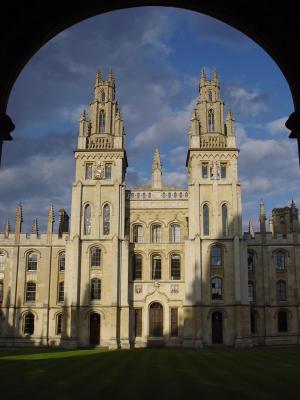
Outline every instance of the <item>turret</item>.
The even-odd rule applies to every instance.
[[[260,232],[264,234],[266,233],[266,220],[265,207],[263,202],[261,199],[259,207],[259,214]]]
[[[8,218],[6,222],[4,225],[4,238],[8,238],[11,231],[10,221]]]
[[[251,238],[254,238],[255,236],[255,234],[253,224],[251,217],[249,220],[248,229],[248,233]]]
[[[58,234],[60,238],[64,233],[69,233],[69,217],[65,210],[63,209],[61,209],[58,211],[59,215],[59,225]]]
[[[32,226],[31,233],[34,234],[38,237],[39,235],[39,231],[38,222],[37,218],[34,218],[32,222]]]
[[[47,242],[50,243],[51,243],[52,236],[54,225],[55,220],[54,215],[54,209],[53,204],[50,204],[48,211],[48,215],[47,230]]]
[[[16,217],[15,234],[15,243],[19,243],[20,237],[21,232],[22,232],[23,214],[22,207],[21,203],[19,203],[16,208]]]
[[[161,163],[159,150],[156,148],[154,152],[154,154],[152,166],[152,188],[155,189],[162,189],[163,184],[162,183],[162,168]]]

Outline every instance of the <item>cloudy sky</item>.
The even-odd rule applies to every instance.
[[[190,114],[196,99],[200,71],[203,66],[209,73],[215,66],[219,72],[226,108],[233,110],[240,150],[239,173],[242,186],[244,225],[251,216],[256,224],[259,199],[263,197],[269,217],[273,207],[286,206],[293,198],[300,207],[299,171],[295,141],[290,140],[283,124],[293,108],[289,88],[280,70],[267,54],[246,36],[224,24],[204,15],[177,9],[149,7],[112,12],[95,17],[78,24],[58,35],[40,50],[25,67],[14,86],[9,102],[8,113],[15,122],[14,141],[5,143],[2,166],[0,170],[0,230],[8,216],[13,228],[16,202],[23,204],[25,230],[30,232],[31,220],[37,216],[42,231],[45,227],[48,204],[53,203],[56,210],[63,207],[70,211],[70,191],[74,173],[73,151],[76,143],[79,114],[91,101],[96,70],[100,68],[106,77],[110,66],[116,76],[117,99],[124,116],[126,132],[126,144],[129,163],[127,182],[129,187],[146,184],[149,180],[153,148],[158,145],[162,154],[165,183],[186,186],[185,158]]]

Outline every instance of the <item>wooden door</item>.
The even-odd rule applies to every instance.
[[[212,343],[215,344],[222,344],[223,342],[223,330],[222,317],[222,313],[220,312],[214,312],[212,315]]]
[[[100,315],[96,313],[92,313],[91,315],[90,313],[90,345],[94,346],[98,346],[100,343]]]
[[[150,307],[149,316],[149,336],[152,337],[159,337],[163,336],[163,308],[161,304],[159,303],[152,303]]]

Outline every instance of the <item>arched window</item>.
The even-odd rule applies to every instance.
[[[140,254],[134,254],[133,257],[133,280],[141,280],[142,278],[142,255]]]
[[[62,280],[60,283],[59,281],[58,288],[58,302],[64,302],[64,283]]]
[[[153,224],[151,230],[151,238],[153,243],[160,243],[161,241],[161,225],[159,224]]]
[[[91,206],[88,204],[87,204],[84,209],[84,234],[86,235],[90,235],[91,233]]]
[[[275,253],[276,270],[279,272],[284,270],[286,266],[286,253],[281,250],[280,250]]]
[[[252,281],[248,281],[248,298],[249,302],[254,302],[255,297],[254,294],[254,283]]]
[[[100,99],[101,97],[101,102],[105,102],[105,91],[103,90],[101,90],[101,94]]]
[[[143,229],[142,225],[138,224],[134,224],[136,225],[133,225],[133,242],[136,243],[141,243],[142,241]]]
[[[180,280],[181,278],[181,273],[180,256],[176,254],[172,254],[174,255],[171,255],[171,280]]]
[[[210,89],[208,92],[208,101],[211,102],[213,101],[212,96],[212,92]]]
[[[287,312],[283,311],[279,311],[277,316],[278,328],[278,332],[287,332],[288,330],[287,316]]]
[[[281,280],[276,282],[276,291],[277,301],[286,301],[286,285],[285,281]]]
[[[90,180],[92,179],[93,163],[86,163],[85,166],[85,178],[86,180]]]
[[[90,250],[90,267],[92,268],[96,268],[100,267],[101,263],[101,250],[97,247],[92,247]]]
[[[161,278],[161,256],[158,255],[154,255],[152,258],[152,264],[151,279],[156,280],[160,280]]]
[[[90,299],[93,300],[100,300],[101,298],[101,280],[97,278],[93,278],[92,280],[91,278],[90,295]]]
[[[2,280],[0,280],[0,306],[3,302],[3,299],[4,295],[3,297],[4,289],[4,285]]]
[[[56,335],[61,335],[62,331],[62,313],[58,313],[60,314],[57,314],[56,319]]]
[[[34,325],[35,319],[33,314],[31,313],[27,313],[24,317],[24,334],[27,335],[32,335],[34,332]]]
[[[209,223],[209,208],[207,204],[206,203],[203,207],[203,234],[207,236],[208,234],[209,236],[209,228],[210,230]]]
[[[254,253],[252,251],[248,251],[247,257],[248,267],[248,272],[253,272],[254,270],[255,263],[254,258]]]
[[[0,252],[0,271],[4,270],[5,266],[6,259],[6,255],[4,253]]]
[[[103,208],[103,234],[105,235],[109,235],[110,231],[110,207],[107,203]]]
[[[25,295],[26,302],[35,302],[36,298],[36,283],[31,281],[28,281],[26,285],[26,297]]]
[[[211,281],[211,292],[212,300],[218,300],[222,299],[222,279],[219,277],[213,277]]]
[[[65,252],[62,252],[60,253],[59,254],[58,262],[59,266],[59,272],[64,272],[65,270]]]
[[[208,132],[213,132],[215,131],[214,120],[214,112],[211,108],[209,111],[208,109]]]
[[[179,243],[180,241],[180,225],[178,224],[171,224],[170,227],[170,242],[173,243]]]
[[[27,259],[27,270],[30,271],[36,271],[37,269],[37,265],[38,257],[37,253],[33,253],[35,252],[28,254]]]
[[[228,234],[228,211],[227,206],[228,205],[224,204],[222,206],[222,230],[223,236],[227,236]]]
[[[213,246],[211,249],[211,266],[214,267],[220,267],[223,265],[222,252],[222,248],[219,246]]]
[[[99,129],[100,133],[104,133],[105,131],[105,113],[102,109],[100,112],[99,119]]]

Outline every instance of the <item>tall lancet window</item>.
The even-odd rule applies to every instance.
[[[101,99],[101,102],[104,103],[105,101],[105,94],[104,90],[101,90],[101,97],[100,95]]]
[[[110,232],[110,208],[108,204],[106,204],[103,209],[103,233],[104,235],[108,235]]]
[[[84,211],[84,234],[86,235],[90,235],[91,233],[91,207],[89,204],[85,206]]]
[[[100,112],[99,119],[99,129],[100,133],[104,133],[105,131],[105,113],[102,109]]]
[[[208,101],[212,102],[212,92],[210,89],[208,92]]]
[[[227,206],[228,205],[224,204],[222,206],[222,232],[223,236],[227,236],[228,234],[228,211]]]
[[[211,108],[208,112],[208,132],[213,132],[215,131],[214,118],[214,112]]]
[[[203,207],[203,234],[205,235],[209,235],[209,208],[207,204],[206,203]]]

